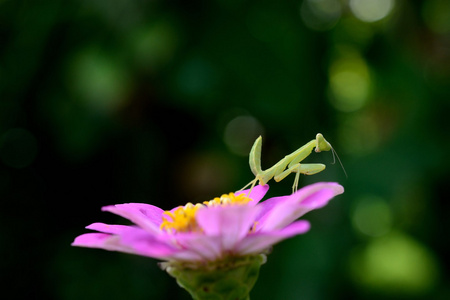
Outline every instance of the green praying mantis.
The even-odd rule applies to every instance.
[[[297,192],[300,174],[311,175],[318,173],[325,169],[326,166],[322,164],[301,164],[300,162],[310,155],[313,149],[317,152],[326,151],[332,151],[334,156],[335,152],[330,143],[324,138],[322,134],[318,133],[315,138],[294,152],[286,156],[270,168],[263,171],[261,168],[261,160],[262,138],[261,136],[258,137],[252,147],[249,157],[249,162],[251,170],[255,177],[252,181],[247,184],[242,190],[251,185],[250,193],[258,180],[260,185],[264,185],[273,178],[277,182],[282,180],[292,173],[296,173],[296,174],[292,188],[293,192]],[[339,162],[342,164],[338,158]]]

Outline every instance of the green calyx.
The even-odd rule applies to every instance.
[[[194,300],[249,300],[249,294],[255,283],[258,277],[260,266],[266,261],[266,256],[262,254],[249,256],[228,258],[225,260],[198,265],[189,264],[189,265],[177,262],[170,262],[162,263],[159,265],[172,276],[176,278],[178,284],[189,292]]]

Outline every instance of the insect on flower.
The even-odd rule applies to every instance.
[[[297,191],[298,189],[299,178],[300,174],[311,175],[318,173],[324,170],[326,166],[323,164],[301,164],[300,162],[310,155],[313,149],[314,149],[316,153],[323,151],[333,151],[333,158],[335,153],[343,169],[343,167],[339,158],[330,143],[325,139],[321,133],[318,133],[315,138],[294,152],[286,156],[270,168],[263,171],[261,168],[261,160],[262,138],[260,135],[254,143],[250,152],[249,158],[249,162],[252,173],[255,175],[255,179],[248,183],[243,189],[251,185],[250,190],[251,192],[257,181],[261,186],[266,184],[273,178],[277,183],[292,173],[296,173],[292,189],[293,193]]]
[[[308,221],[298,219],[309,211],[324,207],[332,198],[344,192],[343,186],[333,182],[320,182],[297,190],[298,174],[314,174],[324,169],[325,165],[315,164],[299,164],[316,146],[316,151],[327,151],[333,148],[319,133],[317,138],[283,159],[270,169],[262,171],[260,166],[261,138],[257,139],[250,155],[250,166],[256,177],[251,183],[251,189],[229,193],[205,202],[196,204],[189,203],[166,211],[153,205],[141,203],[127,203],[103,207],[102,210],[119,215],[131,221],[134,225],[112,225],[101,223],[93,223],[85,228],[98,232],[82,234],[74,239],[73,246],[77,246],[117,251],[155,258],[164,261],[159,265],[176,279],[179,285],[186,289],[195,300],[216,299],[228,299],[247,300],[249,293],[257,279],[260,267],[265,261],[265,255],[273,245],[285,239],[308,232],[310,225]],[[261,201],[270,187],[266,183],[273,178],[278,182],[293,172],[297,173],[292,194]],[[254,186],[258,180],[260,185]]]
[[[212,200],[199,204],[194,205],[190,203],[167,211],[153,205],[141,203],[128,203],[103,207],[102,210],[119,215],[132,221],[135,225],[110,225],[102,223],[92,223],[87,228],[99,233],[87,233],[77,237],[72,245],[131,253],[169,261],[200,262],[209,262],[223,259],[229,256],[241,256],[263,252],[272,245],[291,236],[304,233],[309,230],[309,222],[303,220],[295,221],[309,211],[323,207],[335,196],[343,192],[343,187],[336,183],[327,183],[323,182],[307,186],[290,195],[272,198],[260,202],[268,190],[269,186],[256,185],[252,191],[246,190],[223,195]]]

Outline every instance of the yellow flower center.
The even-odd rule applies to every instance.
[[[221,198],[217,197],[212,200],[203,202],[203,204],[209,207],[214,206],[221,206],[235,204],[241,204],[239,205],[246,204],[253,199],[246,197],[244,193],[242,193],[236,196],[233,192],[228,194],[224,194],[220,197]]]
[[[163,220],[159,228],[169,233],[184,232],[202,232],[196,221],[196,214],[199,209],[206,209],[210,207],[233,205],[243,205],[248,203],[251,199],[242,194],[236,196],[233,192],[228,194],[225,194],[220,197],[217,197],[212,200],[203,202],[203,204],[195,204],[189,203],[184,206],[181,206],[172,211],[165,211],[162,218]]]

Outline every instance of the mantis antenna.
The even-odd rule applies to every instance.
[[[341,166],[344,173],[347,179],[348,177],[347,173],[337,153],[332,146],[331,149],[333,156],[333,163],[331,164],[335,164],[336,160],[335,158],[337,157],[338,160],[340,165]]]
[[[286,156],[269,169],[263,170],[261,168],[261,160],[262,138],[260,135],[254,143],[250,152],[249,159],[250,168],[255,177],[254,179],[241,189],[242,190],[250,186],[251,186],[249,194],[258,181],[260,185],[264,185],[273,178],[277,183],[292,173],[296,173],[292,189],[294,194],[298,188],[299,178],[300,174],[311,175],[318,173],[324,170],[326,166],[322,164],[301,164],[300,162],[310,155],[313,149],[317,152],[332,150],[333,156],[335,152],[330,143],[326,141],[322,134],[318,133],[315,138],[294,152]],[[338,161],[342,164],[338,156]]]

